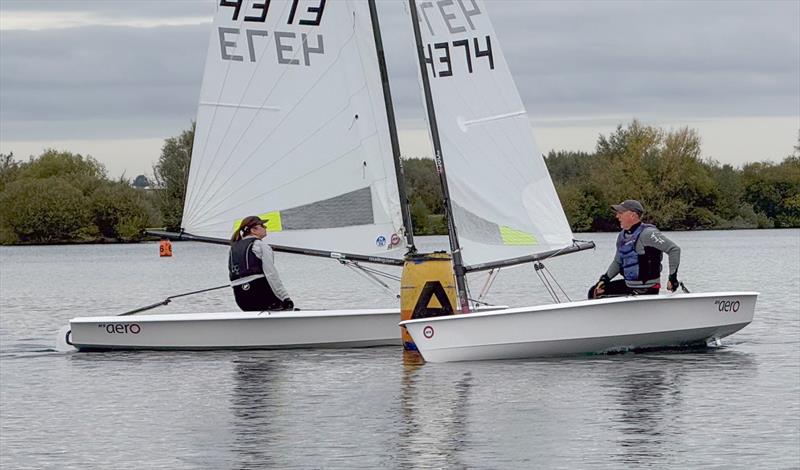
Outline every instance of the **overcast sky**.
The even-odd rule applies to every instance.
[[[730,1],[593,1],[485,0],[495,28],[529,114],[541,150],[593,150],[597,137],[634,118],[666,128],[693,127],[701,133],[704,156],[735,165],[760,160],[780,161],[794,150],[800,128],[800,0]],[[106,165],[110,176],[150,174],[165,138],[181,133],[195,116],[215,0],[0,0],[0,153],[14,152],[21,159],[49,147],[92,155]],[[403,149],[406,156],[422,156],[428,152],[411,34],[405,0],[378,0]]]

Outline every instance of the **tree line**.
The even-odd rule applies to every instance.
[[[150,227],[179,227],[182,214],[185,181],[189,165],[194,126],[180,135],[165,140],[159,160],[153,167],[154,185],[148,188],[149,179],[140,174],[133,182],[125,178],[109,179],[104,166],[94,158],[65,151],[48,150],[26,161],[15,160],[13,153],[0,155],[0,244],[28,244],[110,242],[135,242],[144,239],[143,229]]]
[[[620,125],[608,136],[599,136],[594,152],[552,151],[545,156],[545,161],[572,230],[576,232],[620,230],[611,206],[627,199],[638,199],[646,208],[644,220],[666,230],[771,228],[800,227],[800,135],[793,153],[777,164],[766,162],[744,164],[741,168],[701,158],[701,139],[696,131],[688,128],[668,131],[634,121],[625,126]],[[444,234],[447,230],[443,218],[442,199],[434,161],[427,159],[409,159],[404,162],[404,170],[409,193],[414,231],[420,234]]]
[[[573,231],[616,231],[619,227],[609,206],[625,199],[638,199],[646,206],[645,220],[667,230],[800,227],[800,137],[793,153],[779,163],[749,163],[740,168],[701,158],[700,138],[696,131],[688,128],[669,131],[634,121],[607,136],[600,135],[594,152],[552,151],[544,158]],[[194,133],[193,125],[178,136],[166,139],[160,156],[153,168],[152,187],[145,188],[147,179],[141,175],[133,181],[123,178],[109,179],[102,164],[91,157],[63,151],[49,150],[26,161],[17,161],[12,154],[0,155],[0,244],[125,241],[140,241],[146,227],[164,227],[175,230],[180,227]],[[441,189],[434,161],[426,158],[408,158],[403,163],[415,235],[447,234]]]

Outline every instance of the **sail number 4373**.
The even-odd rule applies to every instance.
[[[225,27],[220,26],[218,29],[221,57],[223,61],[244,62],[246,54],[251,62],[256,62],[265,55],[265,47],[275,47],[278,64],[311,66],[310,54],[325,54],[324,39],[321,34],[312,35],[302,32],[288,31],[267,31],[258,26],[259,23],[265,23],[270,5],[270,0],[257,0],[248,8],[243,6],[243,0],[220,0],[220,6],[232,9],[232,26],[238,26],[240,14],[244,13],[243,24],[251,24],[253,28]],[[298,11],[299,0],[293,0],[285,25],[319,26],[324,12],[325,0],[312,1],[311,6],[305,5]],[[238,45],[242,34],[246,40],[247,49],[244,55]],[[302,63],[298,57],[298,50],[302,50]]]
[[[319,26],[324,10],[326,0],[318,0],[304,3],[312,4],[298,14],[298,8],[299,0],[292,0],[291,8],[288,13],[287,24],[295,24],[295,18],[300,25]],[[270,6],[270,0],[256,0],[250,7],[252,11],[245,12],[246,16],[244,18],[244,22],[265,22]],[[238,21],[243,5],[243,0],[220,0],[220,6],[232,8],[232,21]],[[302,15],[307,13],[311,15],[304,17]]]

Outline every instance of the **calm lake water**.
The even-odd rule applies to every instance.
[[[174,258],[159,259],[157,245],[0,247],[0,468],[167,468],[172,469],[329,468],[800,468],[800,230],[669,233],[684,251],[680,277],[691,291],[760,290],[754,323],[709,350],[534,360],[426,364],[394,347],[341,350],[97,353],[56,352],[56,331],[75,316],[121,313],[180,293],[227,283],[225,247],[192,243],[174,243]],[[277,265],[295,302],[300,308],[395,306],[395,298],[333,261],[278,254]],[[597,243],[598,249],[552,260],[547,264],[572,299],[580,299],[606,268],[612,256],[614,234],[578,234]],[[508,269],[500,274],[487,301],[519,306],[550,301],[530,266]],[[179,299],[155,312],[219,311],[236,308],[228,289]],[[422,238],[423,248],[445,247],[445,238]],[[479,292],[484,276],[471,277],[472,292]]]

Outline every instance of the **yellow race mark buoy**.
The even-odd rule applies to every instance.
[[[401,321],[410,319],[423,318],[454,314],[456,303],[456,287],[454,271],[451,254],[443,252],[423,254],[414,254],[406,257],[401,278]],[[405,328],[400,328],[405,350],[417,350],[416,346]]]

